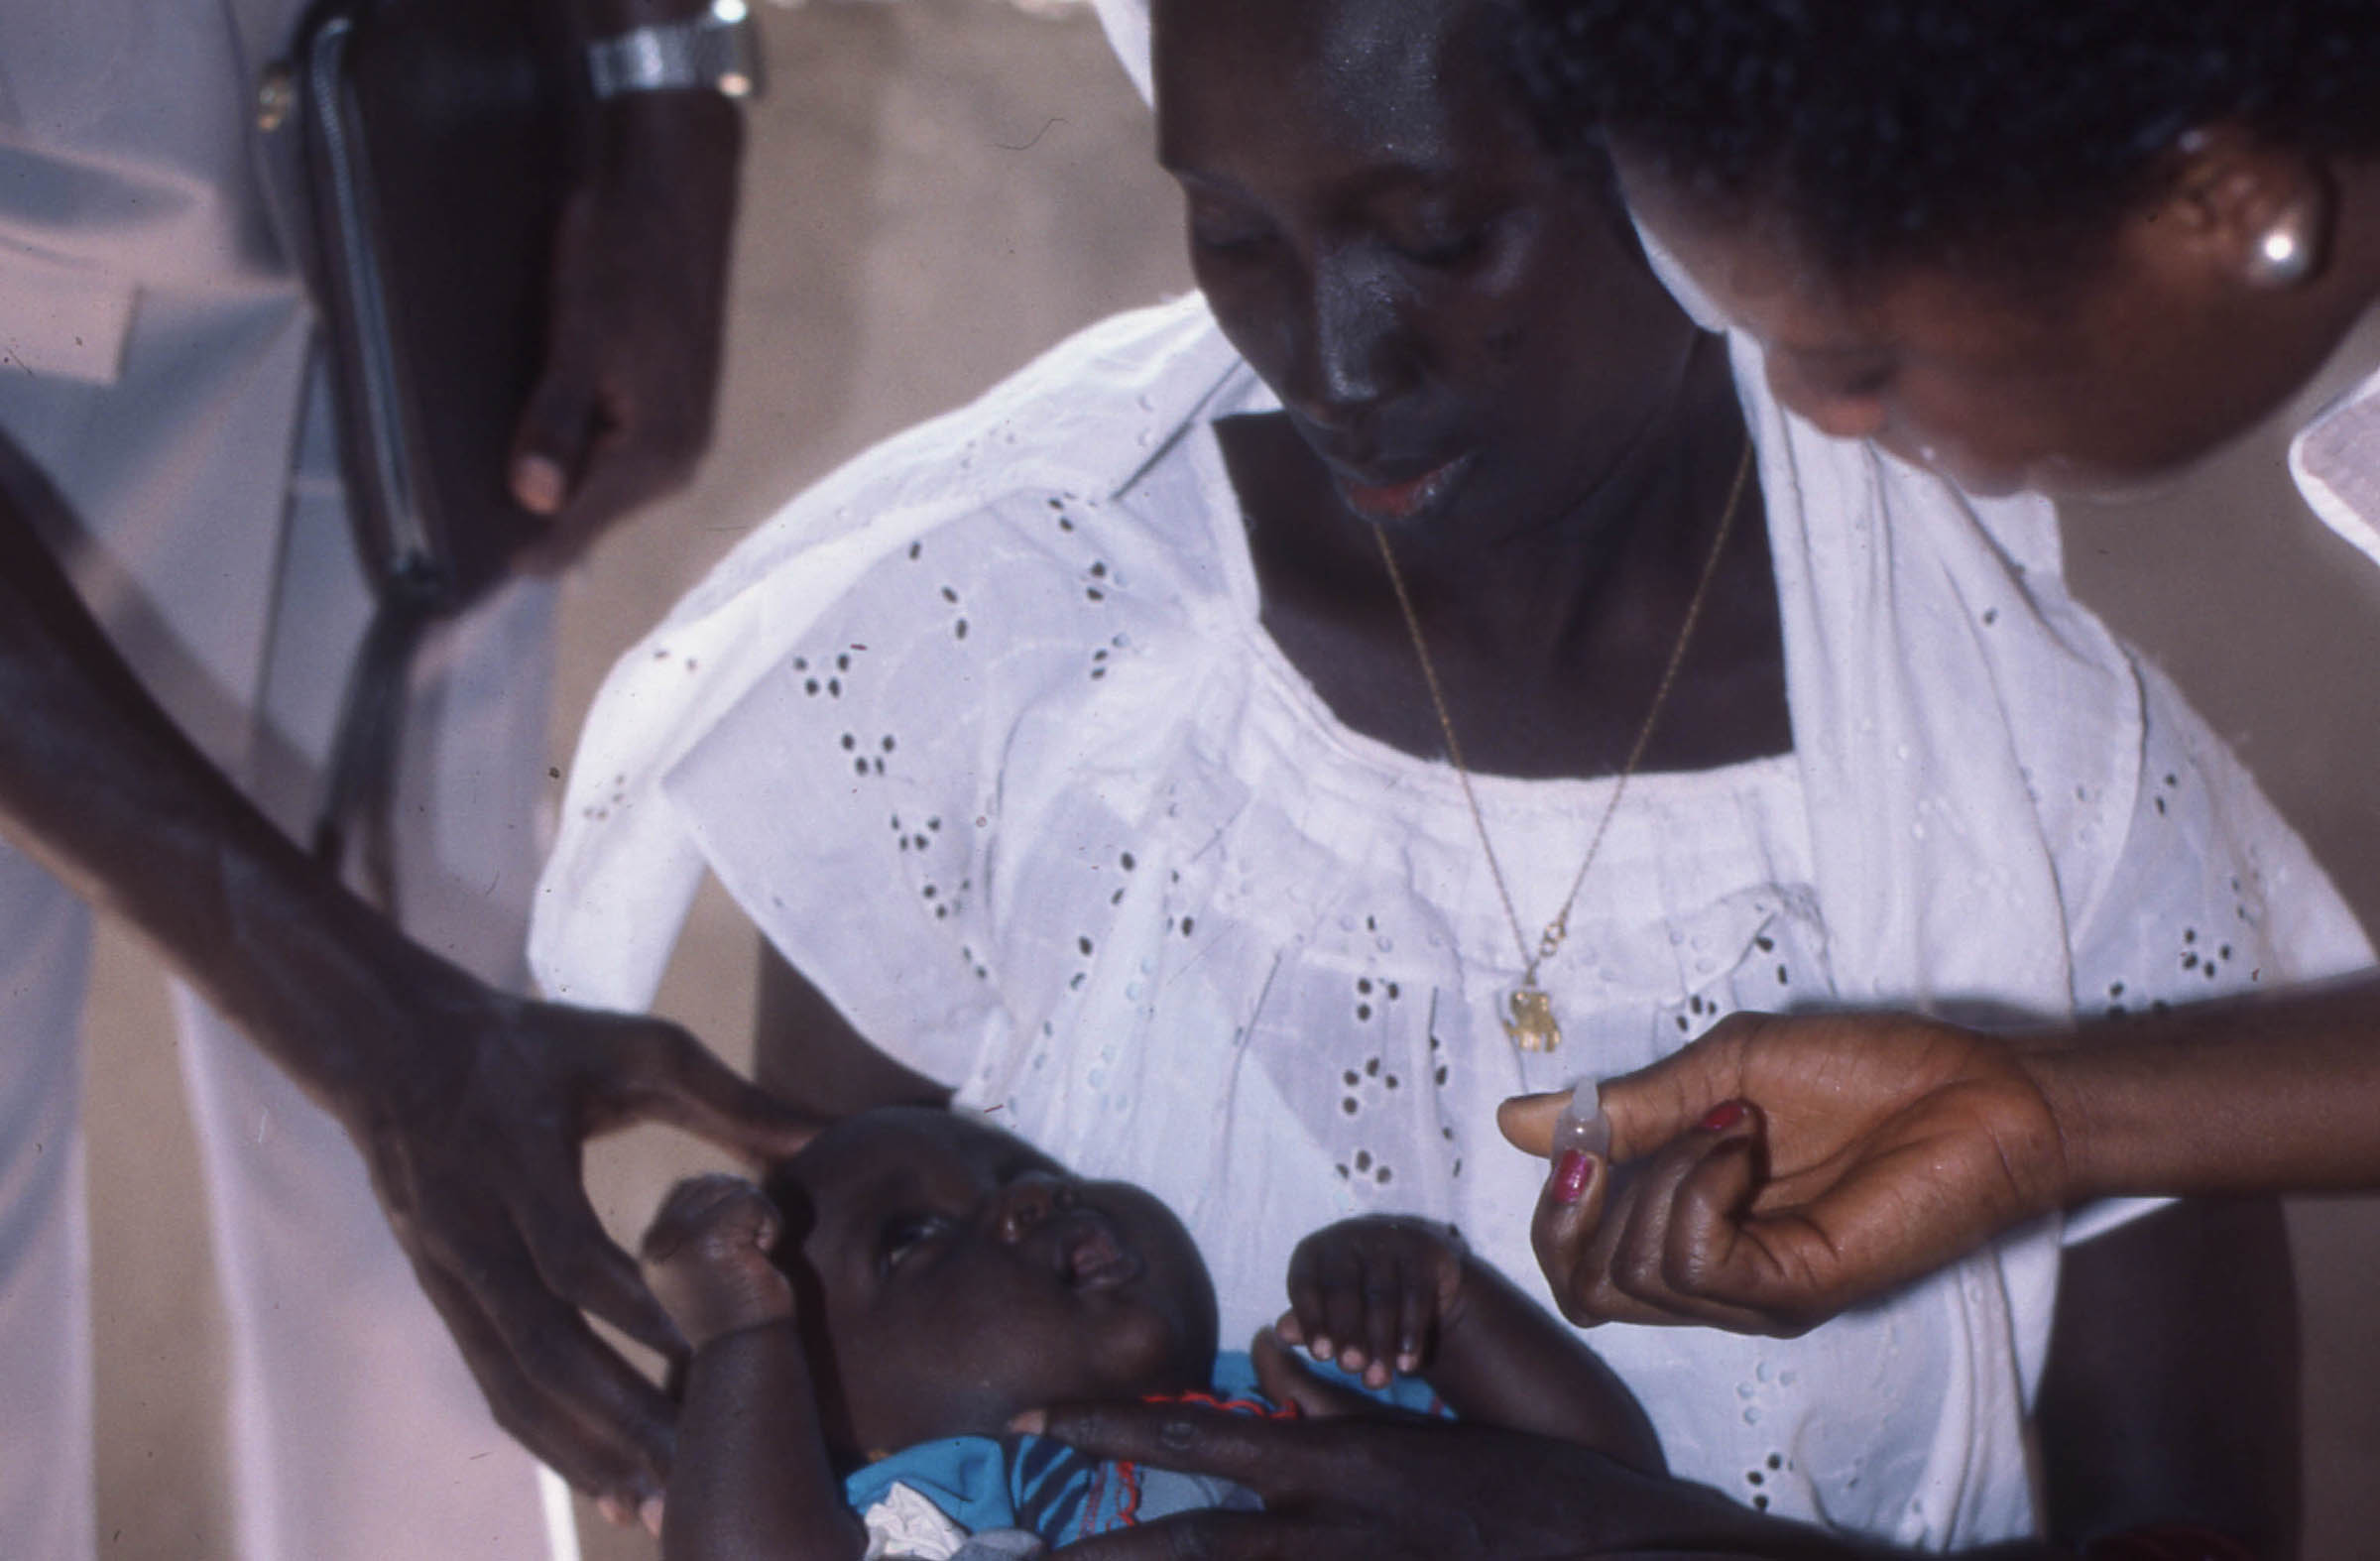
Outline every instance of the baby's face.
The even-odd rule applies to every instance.
[[[961,1433],[999,1434],[1019,1409],[1066,1400],[1127,1398],[1203,1386],[1211,1367],[1217,1329],[1212,1283],[1186,1230],[1155,1197],[1130,1184],[1081,1181],[1021,1141],[960,1113],[898,1108],[850,1119],[825,1134],[791,1164],[787,1178],[809,1204],[800,1257],[813,1276],[839,1395],[860,1450],[887,1450]]]

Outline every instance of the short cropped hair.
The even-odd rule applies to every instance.
[[[1607,139],[1722,214],[1760,207],[1783,217],[1793,238],[1825,268],[1847,275],[1962,258],[1989,269],[2077,255],[2107,237],[2131,204],[2154,193],[2179,140],[2190,128],[2227,123],[2319,158],[2380,155],[2380,0],[1527,0],[1514,53],[1538,118],[1559,151],[1578,154]]]

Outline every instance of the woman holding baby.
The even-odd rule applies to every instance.
[[[2319,871],[2178,695],[2066,596],[2046,505],[1969,499],[1916,467],[1789,420],[1765,392],[1756,348],[1700,331],[1652,276],[1605,167],[1548,155],[1509,89],[1499,9],[1466,0],[1164,0],[1152,17],[1159,156],[1183,186],[1200,297],[1097,325],[967,409],[883,446],[799,499],[624,660],[589,725],[535,954],[557,997],[640,1006],[667,953],[666,906],[713,870],[799,975],[770,1075],[794,1093],[851,1036],[1084,1172],[1145,1185],[1181,1215],[1213,1269],[1227,1344],[1274,1316],[1299,1238],[1354,1215],[1408,1214],[1459,1227],[1476,1256],[1545,1300],[1523,1220],[1543,1173],[1492,1130],[1499,1099],[1655,1062],[1739,1009],[1919,1002],[1987,1021],[2060,1020],[2115,985],[2148,1002],[2352,968],[2369,950]],[[1400,1426],[1220,1427],[1180,1409],[1051,1416],[1068,1438],[1221,1464],[1267,1499],[1262,1519],[1182,1518],[1101,1543],[1220,1554],[1546,1553],[1731,1545],[1738,1554],[1960,1549],[2046,1537],[2050,1554],[2159,1518],[2288,1547],[2296,1479],[2286,1249],[2271,1207],[2100,1207],[2034,1226],[1867,1308],[1788,1340],[1620,1325],[1593,1340],[1656,1429],[1670,1476],[1630,1473],[1562,1442]],[[1707,1529],[1711,1488],[1767,1518]]]

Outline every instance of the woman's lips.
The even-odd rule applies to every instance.
[[[1368,482],[1340,468],[1332,467],[1332,475],[1345,502],[1361,517],[1375,522],[1405,522],[1440,505],[1466,475],[1477,456],[1467,453],[1416,476],[1386,483]]]

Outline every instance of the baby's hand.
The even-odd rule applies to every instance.
[[[641,1255],[647,1280],[695,1349],[724,1334],[794,1315],[792,1287],[768,1257],[782,1228],[777,1210],[755,1184],[730,1174],[711,1174],[683,1180],[673,1188],[642,1242]]]
[[[1394,1372],[1413,1373],[1428,1359],[1433,1343],[1458,1321],[1464,1304],[1465,1256],[1458,1239],[1444,1226],[1409,1217],[1367,1217],[1340,1222],[1306,1238],[1294,1251],[1287,1275],[1291,1306],[1274,1327],[1283,1343],[1305,1347],[1316,1360],[1332,1361],[1375,1388],[1387,1385]]]

